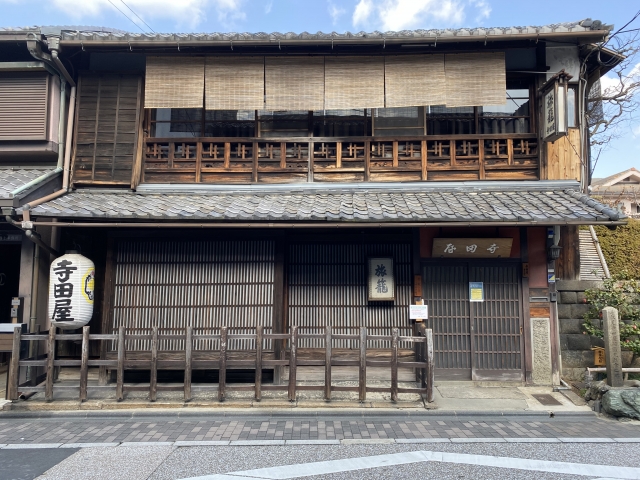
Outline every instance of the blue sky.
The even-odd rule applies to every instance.
[[[133,11],[156,32],[273,31],[290,32],[399,30],[403,29],[489,26],[542,25],[578,20],[589,17],[619,26],[627,22],[640,8],[640,2],[629,0],[553,0],[524,1],[504,0],[123,0],[70,0],[0,0],[1,26],[56,25],[99,25],[130,31],[149,31],[149,27],[135,16]],[[640,169],[640,120],[637,116],[619,130],[619,136],[601,156],[594,176],[606,176],[633,166]],[[640,20],[635,20],[635,28],[640,27]]]

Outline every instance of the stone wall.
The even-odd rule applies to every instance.
[[[558,293],[558,310],[562,364],[562,377],[567,380],[583,380],[586,367],[594,367],[594,352],[590,349],[595,346],[604,347],[604,343],[602,339],[584,334],[582,325],[585,321],[584,316],[589,309],[584,292],[588,289],[599,288],[603,283],[596,281],[558,281],[556,286]]]
[[[558,297],[558,310],[562,364],[562,377],[567,380],[583,380],[586,367],[594,367],[594,352],[590,349],[595,346],[604,347],[604,341],[600,338],[584,334],[582,325],[585,321],[584,316],[589,309],[585,296],[585,290],[602,287],[602,283],[597,281],[558,281],[557,285]],[[626,350],[622,350],[623,367],[640,368],[640,356],[634,357],[633,352]],[[597,327],[602,328],[601,324],[596,323]]]

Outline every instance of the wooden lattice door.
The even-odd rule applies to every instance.
[[[424,265],[423,270],[423,297],[429,308],[429,317],[425,325],[433,330],[436,374],[439,379],[510,380],[522,380],[522,322],[520,276],[517,264],[490,265],[461,263],[446,265]],[[483,282],[485,302],[469,302],[469,285],[470,281]]]

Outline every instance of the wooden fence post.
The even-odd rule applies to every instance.
[[[391,346],[392,350],[391,365],[391,400],[395,402],[398,400],[398,329],[393,327],[392,331],[392,335]]]
[[[80,375],[80,379],[79,398],[80,402],[86,401],[87,397],[88,366],[89,352],[89,335],[90,327],[86,326],[82,328],[81,362]]]
[[[262,367],[263,341],[263,325],[256,326],[256,352],[255,375],[255,400],[260,402],[261,398]]]
[[[18,399],[19,377],[20,345],[21,347],[21,327],[17,326],[14,329],[11,361],[8,378],[7,399],[14,401]]]
[[[291,329],[290,350],[289,369],[289,389],[288,391],[289,401],[296,401],[297,361],[297,326],[292,326]]]
[[[185,351],[185,360],[184,383],[184,401],[187,402],[191,400],[192,371],[192,342],[193,326],[186,326]]]
[[[158,349],[158,327],[154,326],[152,329],[151,352],[150,379],[150,387],[149,398],[151,402],[155,402],[157,397],[157,371]]]
[[[325,329],[325,399],[330,401],[331,397],[331,378],[332,374],[331,370],[332,356],[332,326],[326,326]]]
[[[434,392],[433,392],[435,376],[434,359],[433,344],[433,340],[432,329],[426,329],[425,332],[426,341],[425,343],[426,347],[427,377],[427,402],[432,403],[434,400]]]
[[[227,352],[227,333],[228,329],[225,325],[220,330],[220,347],[219,366],[218,399],[221,403],[225,398],[226,376]]]
[[[364,402],[366,399],[366,361],[367,327],[360,327],[360,354],[359,377],[359,398],[360,402]]]
[[[52,324],[49,329],[48,344],[48,351],[46,367],[45,396],[45,401],[53,401],[53,388],[54,370],[55,348],[55,343],[56,327]]]
[[[123,399],[124,368],[125,352],[125,327],[120,325],[118,332],[117,355],[117,373],[116,396],[116,401],[122,401]]]

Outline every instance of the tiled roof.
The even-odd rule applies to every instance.
[[[11,192],[20,187],[37,178],[55,170],[55,168],[48,167],[36,168],[10,167],[0,167],[0,199],[8,199],[13,198]]]
[[[613,27],[598,20],[585,19],[580,21],[559,23],[542,26],[523,26],[444,29],[424,29],[380,32],[356,32],[332,33],[319,32],[315,33],[271,32],[242,33],[230,32],[198,33],[132,33],[101,27],[64,26],[54,27],[34,27],[0,28],[0,32],[23,32],[40,31],[43,35],[60,34],[62,42],[73,40],[88,42],[120,41],[125,43],[130,42],[189,42],[193,41],[212,42],[239,42],[266,43],[282,41],[311,42],[339,40],[363,40],[370,39],[410,41],[415,40],[441,40],[454,37],[477,37],[488,38],[506,35],[533,35],[567,33],[582,33],[596,31],[610,31]]]
[[[79,190],[38,206],[31,211],[33,216],[81,219],[210,221],[369,222],[470,222],[474,223],[495,222],[555,224],[553,223],[589,223],[614,222],[621,219],[621,214],[575,190],[505,189],[498,187],[474,191],[473,189],[426,189],[413,184],[395,188],[347,189],[334,188],[297,191],[293,188],[257,191],[219,191],[203,193],[134,193],[129,191]]]

